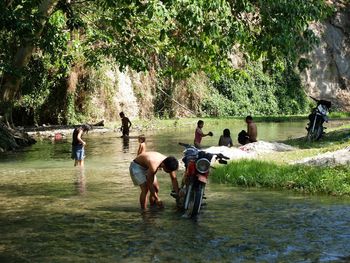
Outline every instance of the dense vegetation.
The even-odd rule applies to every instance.
[[[196,97],[198,90],[188,87],[186,82],[182,82],[195,74],[204,73],[207,79],[210,96],[204,96],[199,105],[186,105],[196,113],[208,115],[239,115],[247,113],[274,114],[292,114],[305,112],[307,105],[298,74],[308,62],[299,57],[309,50],[317,41],[312,31],[308,29],[308,23],[324,19],[331,14],[331,8],[322,0],[298,1],[270,0],[262,1],[248,0],[230,1],[214,0],[210,1],[200,0],[165,1],[155,0],[144,1],[128,0],[117,1],[107,0],[85,1],[71,0],[5,0],[0,3],[0,62],[1,87],[0,91],[1,115],[5,116],[10,125],[13,110],[18,124],[25,124],[27,118],[38,123],[72,123],[82,121],[85,115],[90,114],[86,106],[94,92],[104,94],[107,103],[113,90],[103,85],[94,85],[93,71],[107,65],[116,65],[122,70],[128,68],[138,71],[156,72],[155,76],[158,87],[153,90],[154,112],[160,115],[174,116],[172,99],[181,93],[178,83],[183,83],[188,97]],[[237,68],[232,67],[232,54],[237,54],[243,64]]]

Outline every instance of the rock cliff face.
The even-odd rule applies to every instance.
[[[320,44],[310,53],[308,58],[311,60],[311,67],[302,73],[302,78],[306,87],[307,94],[317,98],[330,100],[336,108],[343,110],[350,111],[350,3],[342,4],[340,0],[334,3],[337,7],[337,11],[334,16],[327,21],[321,24],[316,24],[312,25],[312,29],[317,33],[320,38]]]

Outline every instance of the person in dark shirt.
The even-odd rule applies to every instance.
[[[74,165],[74,166],[78,166],[82,167],[84,166],[85,150],[86,143],[82,138],[83,133],[88,133],[89,130],[91,130],[91,126],[86,124],[83,125],[74,129],[72,139],[72,153],[71,158],[75,160]]]

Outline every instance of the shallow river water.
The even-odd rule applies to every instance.
[[[135,157],[138,145],[136,138],[124,141],[115,133],[91,133],[85,137],[87,142],[85,169],[74,168],[70,155],[71,138],[55,143],[49,140],[43,140],[22,151],[0,155],[0,262],[350,262],[350,199],[327,196],[311,196],[288,192],[237,188],[210,182],[206,190],[206,204],[197,220],[186,219],[175,208],[174,200],[170,196],[170,179],[165,173],[159,173],[160,197],[165,203],[165,210],[156,209],[141,213],[138,202],[139,189],[133,186],[128,173],[129,162]],[[192,143],[194,127],[186,129],[170,129],[147,133],[147,150],[154,150],[181,158],[182,148],[176,144],[180,141]],[[265,140],[281,140],[305,135],[304,123],[259,124],[259,138]],[[204,139],[205,145],[216,145],[223,128],[228,127],[237,133],[241,124],[219,123],[212,127],[204,127],[204,131],[212,130],[216,136]]]

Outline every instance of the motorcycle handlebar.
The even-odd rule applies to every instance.
[[[195,147],[189,144],[179,142],[178,144],[182,146],[187,148],[191,147]]]
[[[225,161],[230,159],[230,158],[226,156],[221,153],[212,153],[210,154],[215,155],[217,160],[219,160],[219,163],[226,164],[227,164],[227,161]],[[186,148],[194,147],[194,148],[196,147],[189,144],[180,142],[178,144]]]
[[[319,102],[319,100],[311,96],[308,96],[316,102]]]

